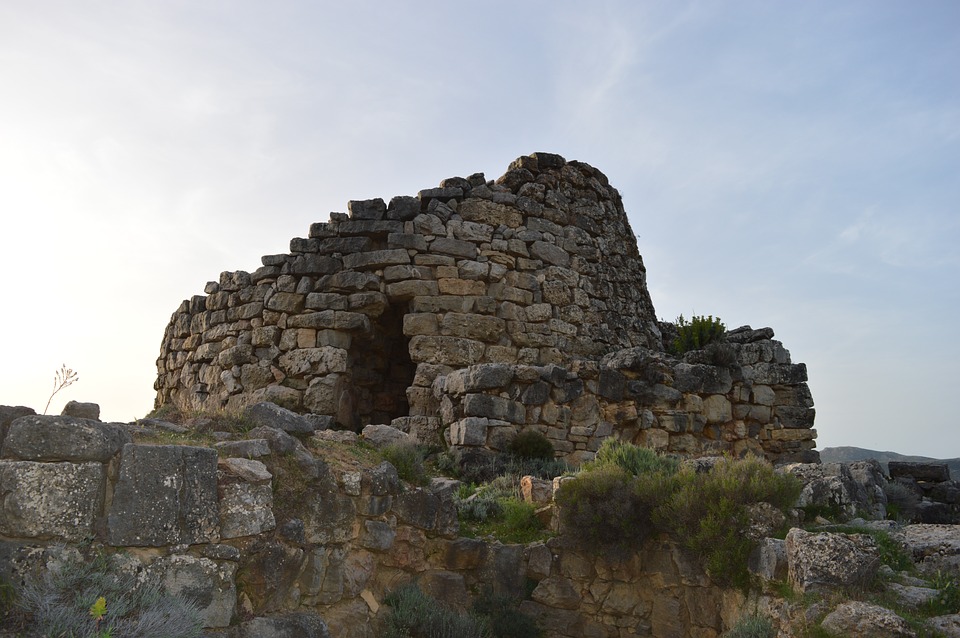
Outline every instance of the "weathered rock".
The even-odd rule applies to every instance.
[[[105,480],[104,465],[94,462],[77,464],[68,462],[42,463],[27,461],[0,461],[0,535],[9,537],[51,540],[78,541],[93,535],[94,527],[103,507]]]
[[[66,416],[29,415],[18,418],[10,424],[3,446],[3,457],[37,461],[67,461],[76,462],[95,461],[106,462],[118,453],[124,445],[132,441],[130,434],[119,425]]]
[[[752,550],[748,560],[748,570],[765,581],[781,581],[786,579],[788,574],[788,565],[785,540],[771,538],[762,538]]]
[[[797,503],[798,507],[812,506],[836,512],[846,520],[857,516],[861,513],[872,516],[885,510],[886,499],[878,494],[876,490],[875,476],[871,467],[858,464],[857,473],[864,482],[863,484],[854,477],[850,465],[842,463],[797,463],[785,466],[781,469],[796,476],[805,484]]]
[[[127,444],[121,454],[119,475],[108,517],[108,543],[115,546],[155,546],[215,542],[219,540],[219,515],[217,495],[217,455],[213,449],[184,446],[154,446]]]
[[[840,605],[833,611],[825,617],[821,624],[829,631],[852,638],[911,638],[916,636],[904,619],[889,610],[874,604],[858,601],[851,601]]]
[[[953,573],[960,577],[960,527],[953,525],[918,524],[905,526],[893,532],[892,537],[903,543],[911,553],[921,572],[932,576],[938,572]]]
[[[785,544],[788,564],[788,578],[792,586],[799,592],[818,591],[831,588],[864,586],[874,578],[880,565],[879,552],[870,536],[859,534],[811,533],[794,527],[787,535]]]
[[[909,477],[918,481],[941,482],[950,480],[949,466],[944,463],[920,462],[890,461],[888,464],[888,469],[891,479],[903,477]]]
[[[249,439],[238,441],[222,441],[214,444],[214,448],[220,454],[227,457],[250,458],[260,458],[271,454],[270,445],[267,439],[259,438],[257,439]]]
[[[362,438],[376,448],[384,447],[388,445],[408,442],[412,442],[411,437],[407,434],[389,425],[377,424],[372,424],[364,427],[362,433]]]
[[[960,638],[960,614],[953,614],[934,617],[927,620],[927,626],[931,629],[940,633],[946,638]]]
[[[243,413],[244,418],[258,427],[263,426],[279,429],[289,433],[312,433],[315,427],[313,422],[287,409],[269,402],[260,402],[246,408]]]
[[[260,461],[236,458],[220,460],[219,465],[225,475],[220,481],[219,488],[220,498],[219,502],[220,532],[221,538],[225,539],[256,535],[274,529],[276,524],[272,509],[273,502],[272,475]]]
[[[100,409],[99,405],[95,403],[84,403],[71,400],[66,403],[61,413],[62,416],[67,416],[92,420],[99,421]]]

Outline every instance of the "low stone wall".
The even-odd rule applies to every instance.
[[[597,362],[579,361],[569,366],[473,365],[436,378],[431,387],[439,405],[440,420],[448,442],[454,446],[504,450],[516,432],[533,427],[550,438],[558,455],[576,463],[590,459],[606,437],[611,436],[654,449],[689,456],[727,452],[739,455],[750,452],[781,462],[813,462],[819,460],[815,447],[814,412],[804,364],[791,364],[789,352],[774,337],[771,329],[754,330],[747,327],[729,332],[727,343],[715,350],[694,352],[681,360],[643,347],[619,351]],[[427,427],[421,419],[413,426]]]
[[[474,596],[488,588],[523,601],[521,609],[539,619],[549,636],[615,638],[638,636],[715,638],[739,616],[740,594],[714,587],[691,559],[668,543],[655,540],[630,553],[607,560],[567,546],[561,537],[528,545],[510,545],[459,536],[452,491],[457,483],[438,479],[425,489],[402,484],[390,463],[367,467],[328,463],[317,453],[326,442],[316,438],[306,445],[281,430],[261,427],[250,432],[247,439],[226,441],[211,447],[133,443],[129,430],[139,427],[68,417],[42,417],[0,408],[4,434],[0,455],[0,577],[18,587],[84,547],[117,551],[127,571],[189,597],[202,606],[206,625],[236,636],[256,635],[253,618],[305,611],[323,618],[334,637],[372,638],[385,594],[405,582],[417,581],[425,591],[456,607],[466,608]],[[296,496],[296,512],[281,512],[275,500],[283,468],[295,468],[302,485]]]

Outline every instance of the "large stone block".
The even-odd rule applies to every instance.
[[[848,587],[864,587],[873,580],[880,565],[879,553],[871,537],[861,534],[812,533],[794,527],[788,534],[785,543],[788,568],[788,580],[796,591],[803,592]]]
[[[217,542],[219,538],[219,513],[217,497],[217,455],[214,449],[185,446],[155,446],[127,444],[123,449],[119,474],[108,518],[108,543],[115,546],[155,546]]]
[[[37,461],[69,461],[74,462],[107,461],[119,452],[124,445],[132,441],[131,434],[120,425],[66,416],[29,415],[21,417],[11,423],[3,446],[3,457]]]
[[[94,526],[102,511],[104,495],[105,472],[103,464],[94,462],[78,464],[66,462],[54,463],[42,463],[27,461],[0,461],[0,535],[17,538],[22,538],[78,541],[93,535]]]

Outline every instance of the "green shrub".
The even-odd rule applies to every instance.
[[[528,429],[519,433],[512,438],[508,446],[508,451],[515,456],[524,459],[554,459],[555,453],[553,445],[545,435],[534,429]]]
[[[399,477],[403,480],[416,485],[425,485],[428,481],[428,476],[424,464],[425,453],[420,446],[411,442],[391,443],[380,450],[382,458],[392,464],[396,469]]]
[[[24,586],[19,602],[20,607],[32,617],[32,627],[36,634],[46,636],[69,636],[75,638],[110,636],[135,636],[139,638],[198,637],[202,635],[203,623],[199,608],[181,597],[166,594],[158,584],[138,583],[135,575],[122,573],[114,569],[110,557],[100,554],[89,562],[67,562],[54,569],[47,570],[40,581]],[[92,609],[103,609],[104,604],[106,609],[98,621],[92,613]],[[103,605],[97,603],[102,597]]]
[[[492,636],[496,638],[539,638],[544,634],[537,625],[535,619],[519,611],[515,599],[504,595],[497,595],[488,590],[476,600],[471,610],[473,614],[485,620]]]
[[[671,351],[676,355],[681,355],[689,351],[702,349],[709,344],[720,340],[727,330],[719,317],[715,319],[712,315],[708,316],[693,316],[689,323],[681,314],[676,321],[678,335],[672,345]]]
[[[437,601],[423,592],[414,584],[409,584],[400,587],[387,595],[384,601],[392,610],[387,617],[381,638],[487,638],[491,635],[483,620],[470,615],[462,615],[442,605]]]
[[[732,628],[725,634],[725,638],[775,638],[777,633],[770,619],[758,614],[750,614],[740,618]]]
[[[576,478],[563,482],[554,499],[560,509],[562,530],[576,542],[587,547],[615,548],[624,549],[630,546],[638,546],[656,530],[651,519],[652,504],[648,494],[635,490],[634,477],[620,467],[601,467],[591,471],[580,473]]]
[[[717,582],[745,587],[749,585],[749,575],[745,563],[754,543],[747,536],[750,520],[748,505],[766,501],[784,512],[794,504],[802,488],[800,481],[793,475],[776,473],[770,464],[756,456],[741,460],[724,458],[707,473],[697,473],[688,469],[677,473],[673,491],[659,501],[652,515],[657,525],[666,530],[683,545],[698,555],[708,574]]]
[[[616,440],[608,437],[601,445],[593,461],[583,469],[588,469],[618,467],[634,476],[638,476],[642,474],[660,472],[670,474],[676,473],[680,463],[676,458],[662,455],[650,449]]]

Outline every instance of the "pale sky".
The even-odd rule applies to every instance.
[[[130,421],[152,410],[155,364],[164,328],[176,307],[224,271],[257,269],[261,255],[288,252],[288,242],[353,199],[410,195],[450,177],[482,171],[493,180],[518,156],[545,150],[595,165],[620,190],[646,265],[649,288],[659,317],[713,313],[728,325],[772,326],[796,361],[808,364],[820,447],[846,445],[939,457],[960,457],[954,396],[960,377],[960,4],[952,0],[787,1],[397,2],[4,0],[0,5],[0,257],[5,288],[0,314],[0,405],[26,405],[42,411],[61,363],[79,372],[79,381],[56,396],[49,411],[58,414],[66,400],[98,402],[103,420]]]

